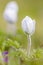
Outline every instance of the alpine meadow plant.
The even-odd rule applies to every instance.
[[[27,49],[25,49],[24,47],[22,47],[22,45],[21,46],[19,42],[18,39],[16,39],[16,36],[14,36],[14,34],[11,36],[11,35],[7,35],[6,33],[0,31],[0,65],[43,65],[43,49],[38,48],[38,49],[34,49],[31,51],[31,44],[33,43],[31,42],[31,37],[34,33],[35,32],[35,26],[36,26],[35,24],[36,24],[35,20],[31,19],[29,16],[27,16],[21,21],[21,27],[22,27],[23,32],[27,35],[27,38],[28,38],[28,44],[27,44]],[[19,10],[18,4],[15,1],[12,1],[8,3],[5,8],[4,13],[3,13],[3,18],[4,18],[4,20],[6,20],[8,24],[8,26],[7,26],[7,31],[9,31],[10,29],[12,29],[12,31],[14,31],[15,34],[14,27],[15,26],[18,19],[18,10]],[[24,45],[25,45],[25,42]],[[16,29],[16,27],[15,28]],[[9,30],[8,29],[9,29]],[[20,33],[20,32],[19,32]],[[19,36],[19,35],[18,36]],[[22,39],[22,38],[21,38]],[[21,40],[22,41],[22,40]],[[24,40],[23,40],[24,41]],[[31,52],[31,53],[30,53]]]
[[[31,36],[35,31],[35,21],[33,20],[28,16],[26,16],[22,21],[22,28],[25,33],[27,33],[28,39],[28,43],[27,54],[30,55],[31,45]]]
[[[8,22],[7,29],[8,34],[10,31],[10,30],[14,33],[12,33],[13,35],[16,31],[16,25],[15,25],[18,19],[18,4],[14,1],[10,2],[6,5],[3,15],[3,18]]]

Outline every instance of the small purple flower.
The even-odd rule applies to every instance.
[[[8,63],[8,51],[5,51],[3,52],[4,62]]]
[[[4,51],[3,54],[4,55],[8,54],[8,51]]]

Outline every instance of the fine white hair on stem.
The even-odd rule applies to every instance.
[[[28,38],[28,42],[27,51],[27,55],[30,55],[31,47],[31,35],[28,35],[27,38]]]
[[[7,34],[11,34],[11,35],[15,36],[16,34],[17,27],[16,24],[7,24],[6,30]]]

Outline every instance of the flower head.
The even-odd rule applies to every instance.
[[[8,51],[4,51],[3,54],[4,58],[3,61],[7,63],[8,61]]]
[[[12,9],[16,12],[18,12],[18,6],[16,2],[14,1],[10,2],[9,2],[6,7],[6,8],[11,9]]]
[[[17,21],[18,15],[18,6],[16,2],[12,1],[13,2],[10,2],[7,4],[5,9],[4,12],[3,17],[4,15],[4,19],[11,23],[13,23]]]
[[[28,16],[26,16],[22,21],[22,28],[24,32],[29,34],[32,35],[35,31],[35,21],[33,20]]]

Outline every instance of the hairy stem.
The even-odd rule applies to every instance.
[[[30,55],[31,45],[31,35],[28,35],[28,42],[27,51],[27,55]]]

